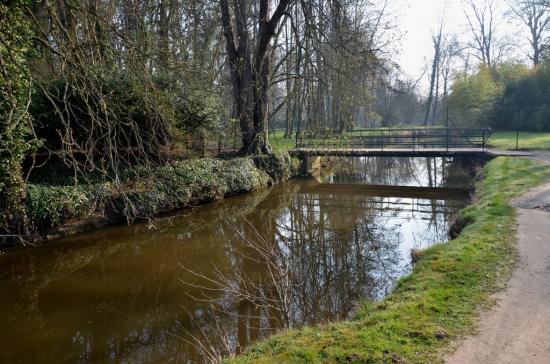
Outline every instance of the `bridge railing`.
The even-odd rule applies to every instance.
[[[296,148],[351,149],[400,149],[443,148],[480,148],[484,150],[492,133],[491,128],[401,128],[399,129],[383,129],[361,130],[346,133],[339,135],[307,131],[296,133]]]

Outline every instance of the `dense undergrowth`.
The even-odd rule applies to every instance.
[[[258,343],[241,356],[229,361],[233,363],[322,363],[427,363],[442,362],[444,354],[457,338],[469,333],[473,330],[479,309],[491,303],[491,294],[500,287],[510,272],[515,258],[515,211],[510,203],[512,198],[550,177],[550,168],[533,161],[501,157],[488,163],[483,172],[483,179],[478,182],[476,202],[462,211],[462,217],[471,222],[456,239],[446,244],[437,245],[425,251],[411,274],[400,280],[393,293],[380,302],[362,302],[358,310],[356,319],[322,326],[285,332]]]
[[[225,196],[251,191],[265,186],[278,180],[291,177],[292,162],[288,154],[282,153],[277,155],[256,157],[236,158],[225,160],[210,158],[176,161],[161,167],[133,169],[125,172],[123,185],[115,187],[111,182],[102,182],[72,185],[49,182],[29,184],[27,208],[29,216],[35,228],[40,231],[47,231],[70,220],[85,218],[94,213],[114,219],[121,219],[128,216],[135,217],[151,217],[164,212],[221,198]]]

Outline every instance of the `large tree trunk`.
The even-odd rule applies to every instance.
[[[220,0],[223,27],[232,81],[234,101],[241,132],[243,146],[241,152],[248,154],[271,153],[267,138],[268,120],[269,88],[271,74],[272,40],[279,22],[291,0],[281,0],[269,20],[270,0],[261,0],[259,6],[259,17],[257,41],[254,54],[252,56],[249,32],[248,0],[232,0],[233,15],[230,11],[229,0]]]

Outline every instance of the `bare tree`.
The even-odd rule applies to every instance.
[[[449,127],[449,107],[448,103],[449,93],[449,86],[451,74],[451,71],[457,58],[461,56],[462,50],[455,35],[448,38],[446,42],[442,57],[441,64],[441,75],[443,78],[443,88],[444,106],[446,110],[445,121],[446,119],[446,126]]]
[[[516,18],[520,20],[524,25],[528,27],[529,31],[528,41],[532,49],[529,57],[535,66],[540,64],[542,56],[547,48],[549,47],[548,40],[546,37],[550,30],[550,1],[546,0],[514,0],[510,2],[511,14]]]
[[[392,12],[388,1],[376,2],[368,0],[309,0],[292,3],[287,11],[290,15],[281,21],[281,42],[274,42],[274,61],[272,85],[279,102],[273,104],[273,110],[270,114],[271,122],[285,128],[285,135],[289,136],[293,130],[320,133],[340,133],[351,129],[357,125],[366,125],[376,112],[375,100],[381,85],[387,85],[385,78],[396,68],[389,60],[389,47],[396,34],[391,17]],[[388,89],[387,96],[392,93]]]
[[[441,20],[436,33],[432,35],[432,39],[434,54],[431,70],[429,90],[426,108],[426,113],[424,121],[424,125],[428,125],[429,121],[433,119],[433,115],[436,114],[438,95],[440,67],[444,40],[443,29],[443,20]]]
[[[471,41],[468,46],[474,50],[474,56],[481,62],[491,68],[500,61],[510,46],[510,41],[505,37],[500,36],[498,32],[496,14],[498,3],[496,0],[466,0],[466,9],[464,10],[468,25],[471,37]]]

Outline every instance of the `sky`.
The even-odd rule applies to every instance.
[[[426,64],[427,60],[431,59],[433,53],[431,39],[432,31],[436,28],[440,18],[445,16],[446,22],[446,28],[451,31],[459,31],[460,23],[465,20],[460,2],[460,0],[400,0],[402,4],[400,10],[398,8],[400,29],[404,34],[401,40],[401,53],[398,58],[398,62],[404,71],[409,75],[414,77],[420,75]]]
[[[401,41],[401,53],[397,56],[397,61],[405,73],[410,77],[417,78],[421,75],[427,63],[432,59],[433,55],[431,36],[433,31],[437,26],[439,20],[444,16],[446,32],[458,34],[460,40],[466,41],[468,37],[467,19],[464,13],[464,4],[462,0],[395,0],[400,30],[403,34]],[[499,18],[499,29],[503,32],[518,32],[516,27]],[[505,8],[499,10],[501,18]],[[503,4],[503,0],[498,2]]]

